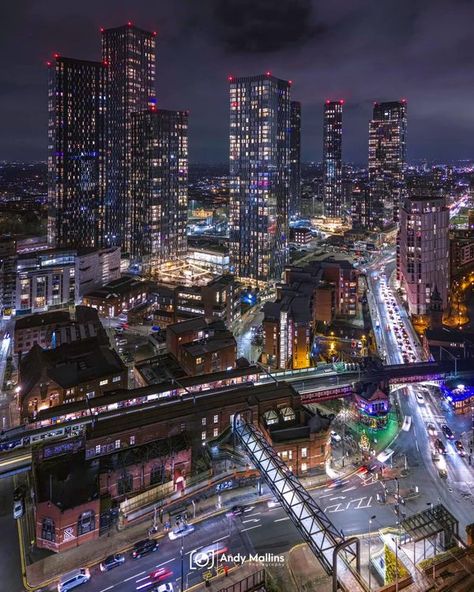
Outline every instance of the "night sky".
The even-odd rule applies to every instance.
[[[325,98],[344,98],[344,160],[365,163],[367,159],[368,122],[374,100],[408,99],[408,160],[421,158],[448,160],[474,157],[474,2],[467,0],[183,0],[129,1],[113,0],[17,0],[2,3],[0,109],[0,160],[45,160],[47,145],[47,77],[46,60],[56,51],[65,56],[87,59],[100,59],[100,26],[115,27],[130,20],[139,27],[157,31],[157,87],[158,107],[190,110],[190,163],[226,162],[228,158],[228,75],[252,75],[270,70],[275,76],[293,80],[292,96],[303,103],[303,157],[304,161],[321,160],[322,104]]]

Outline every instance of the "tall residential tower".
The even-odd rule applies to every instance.
[[[343,203],[342,192],[342,122],[343,100],[333,101],[326,100],[324,109],[323,152],[323,186],[324,196],[323,200],[324,210],[324,215],[329,218],[340,218],[342,214],[342,207]]]
[[[188,112],[151,109],[132,114],[131,169],[131,259],[141,264],[145,273],[152,274],[158,265],[166,261],[178,259],[186,254],[187,189],[188,177]]]
[[[301,103],[297,101],[291,101],[290,108],[290,197],[289,210],[290,216],[295,215],[300,213],[301,191]]]
[[[288,232],[290,153],[290,83],[276,78],[268,74],[230,79],[230,247],[231,269],[234,274],[253,283],[279,280],[288,258]]]
[[[397,271],[400,282],[406,293],[410,315],[424,315],[428,313],[432,294],[437,290],[442,302],[442,309],[446,308],[448,300],[449,276],[449,209],[446,203],[446,199],[437,192],[428,189],[422,192],[418,189],[416,194],[406,198],[400,212],[400,227],[398,240],[397,263]]]
[[[119,244],[126,251],[130,251],[131,231],[131,196],[130,192],[132,113],[147,110],[150,105],[155,105],[155,86],[156,34],[136,27],[131,23],[120,27],[102,30],[102,56],[107,72],[106,90],[107,98],[107,185],[105,207],[106,243],[112,245]]]
[[[405,187],[406,145],[407,111],[406,100],[393,102],[375,103],[373,110],[373,117],[369,125],[369,149],[368,164],[370,199],[369,208],[369,224],[371,229],[383,228],[398,220],[398,214],[400,206],[406,196]]]
[[[48,108],[49,117],[48,140],[48,241],[51,246],[71,248],[103,246],[104,238],[105,158],[105,128],[106,102],[104,94],[104,85],[106,70],[102,63],[65,58],[55,54],[53,61],[49,62],[49,85]]]

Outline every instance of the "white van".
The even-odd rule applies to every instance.
[[[90,572],[88,568],[80,568],[63,575],[60,579],[57,588],[59,592],[67,592],[74,589],[80,585],[86,583],[90,580]]]

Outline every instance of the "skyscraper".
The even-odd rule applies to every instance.
[[[351,203],[351,210],[352,228],[359,230],[364,230],[368,228],[368,189],[367,184],[362,181],[358,181],[352,186]]]
[[[162,262],[183,257],[186,253],[187,192],[188,170],[188,112],[159,110],[153,107],[148,110],[132,114],[131,143],[131,255],[133,260],[142,264],[145,272],[150,274]]]
[[[426,190],[422,193],[418,193],[406,198],[400,212],[400,225],[397,255],[397,271],[400,282],[406,293],[410,315],[424,315],[428,313],[431,296],[435,289],[439,292],[443,308],[447,307],[449,280],[449,209],[446,204],[446,199],[433,190]]]
[[[131,130],[131,113],[143,111],[155,103],[155,74],[156,46],[155,33],[142,30],[129,23],[121,27],[102,30],[102,54],[104,63],[107,67],[106,91],[107,95],[107,185],[105,205],[106,229],[106,244],[120,244],[126,251],[130,251],[131,227],[130,204]]]
[[[323,200],[324,210],[324,215],[329,218],[339,218],[342,214],[342,205],[343,201],[342,194],[342,118],[343,100],[333,101],[326,100],[324,108],[323,154],[323,188],[324,196]]]
[[[257,283],[280,279],[288,254],[289,171],[290,165],[290,83],[276,78],[268,74],[230,79],[230,217],[229,221],[231,269],[235,275]]]
[[[369,125],[369,148],[368,167],[370,191],[370,199],[369,212],[371,229],[381,228],[397,221],[399,207],[405,196],[406,133],[407,123],[407,109],[406,100],[374,104],[373,117]]]
[[[96,247],[103,245],[104,223],[105,159],[105,125],[106,103],[104,93],[105,68],[102,63],[65,58],[55,54],[53,61],[49,62],[49,86],[48,107],[49,117],[48,140],[48,242],[54,247]]]
[[[289,210],[290,216],[295,215],[300,213],[301,188],[301,103],[297,101],[291,101],[290,108],[290,195]]]

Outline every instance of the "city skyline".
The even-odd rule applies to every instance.
[[[107,2],[89,11],[87,2],[79,9],[48,2],[50,10],[38,11],[32,6],[9,8],[6,17],[11,23],[3,37],[3,55],[9,59],[4,66],[6,91],[1,98],[3,141],[0,145],[0,158],[8,160],[46,160],[44,133],[48,121],[44,101],[47,83],[47,72],[43,65],[55,51],[67,57],[77,55],[86,60],[100,59],[100,42],[89,42],[101,27],[116,27],[130,19],[141,27],[157,31],[157,91],[159,108],[190,109],[190,162],[226,163],[228,123],[226,76],[254,75],[269,70],[276,76],[293,80],[295,96],[301,101],[304,118],[302,133],[302,158],[304,162],[322,160],[321,106],[324,100],[342,97],[345,101],[345,160],[362,164],[366,162],[367,129],[372,102],[407,98],[410,108],[408,161],[421,158],[455,160],[469,157],[470,119],[470,82],[468,66],[472,57],[459,61],[459,54],[468,43],[468,23],[474,9],[460,2],[457,11],[449,11],[448,2],[439,2],[426,13],[423,1],[410,8],[398,7],[396,23],[386,18],[390,9],[368,3],[358,9],[343,5],[337,11],[307,2],[300,2],[296,11],[286,2],[261,25],[266,2],[253,3],[251,12],[244,2],[240,11],[250,24],[237,32],[229,19],[233,3],[225,3],[221,10],[214,10],[213,2],[204,3],[199,12],[190,5],[184,7],[162,6],[158,15],[139,2],[132,11],[122,3],[114,4],[114,19],[110,18]],[[28,37],[20,44],[16,43],[27,23],[32,24]],[[438,21],[450,34],[440,40]],[[273,33],[281,37],[279,48],[272,43]],[[339,50],[337,39],[346,41],[344,54]],[[406,43],[398,47],[398,34],[406,37]],[[360,42],[360,33],[364,31],[371,32]],[[204,24],[206,18],[218,28]],[[179,43],[184,34],[187,44]],[[395,64],[393,57],[395,49],[398,57]]]

